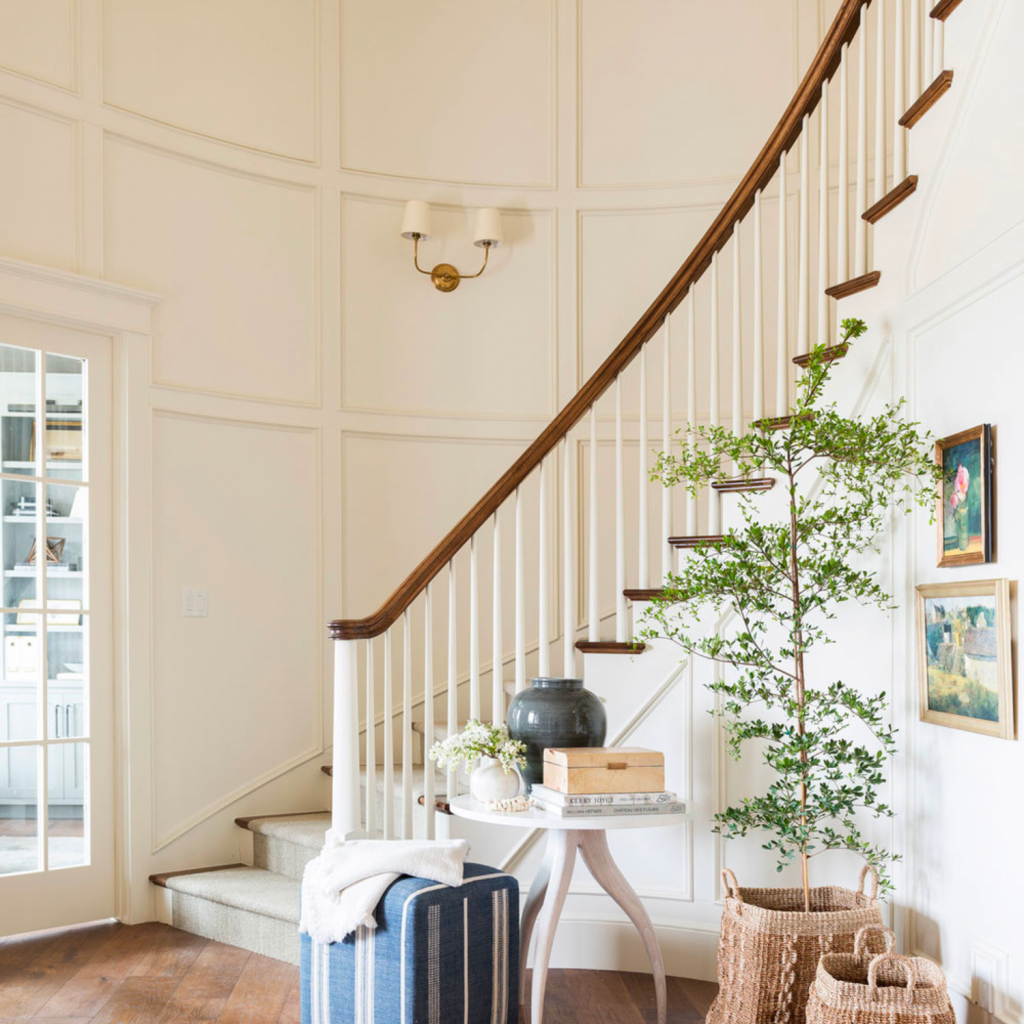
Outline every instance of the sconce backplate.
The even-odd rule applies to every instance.
[[[454,291],[460,283],[461,275],[453,265],[446,263],[442,263],[435,266],[430,274],[434,286],[442,292],[447,293]]]

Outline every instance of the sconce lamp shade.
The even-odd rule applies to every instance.
[[[430,213],[429,205],[425,202],[420,200],[411,200],[406,203],[401,230],[402,237],[411,240],[417,233],[421,239],[429,239],[431,230]]]
[[[478,210],[475,218],[474,245],[481,247],[488,244],[492,247],[499,247],[503,241],[503,237],[500,213],[496,208],[483,208]]]

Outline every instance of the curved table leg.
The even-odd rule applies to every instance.
[[[531,941],[535,923],[549,885],[554,848],[549,831],[543,861],[534,879],[530,884],[529,893],[521,914],[520,935],[519,1003],[522,1008],[527,1005],[527,991],[528,961]]]
[[[655,984],[658,1024],[666,1024],[666,983],[663,959],[653,926],[642,903],[612,858],[607,842],[606,833],[602,830],[582,831],[580,844],[583,859],[594,878],[625,912],[639,932],[643,941],[650,961]]]
[[[572,877],[577,848],[580,844],[580,832],[573,830],[553,830],[549,830],[548,841],[551,854],[549,883],[537,923],[537,945],[534,961],[531,998],[530,1024],[542,1024],[544,999],[548,968],[556,927]]]

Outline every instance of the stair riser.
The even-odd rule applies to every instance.
[[[290,878],[301,880],[306,863],[317,855],[319,851],[305,846],[290,842],[282,838],[256,833],[253,837],[253,865]]]
[[[218,903],[185,893],[172,892],[171,917],[173,926],[185,931],[297,965],[299,961],[299,938],[296,924]]]

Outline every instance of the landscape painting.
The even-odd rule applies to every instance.
[[[940,440],[936,445],[936,460],[942,467],[944,475],[936,517],[938,534],[938,567],[944,567],[987,562],[992,560],[991,443],[991,427],[985,424]]]
[[[923,721],[1008,738],[1014,735],[1012,679],[1010,656],[1009,584],[1005,579],[918,586],[919,658],[921,717]]]

